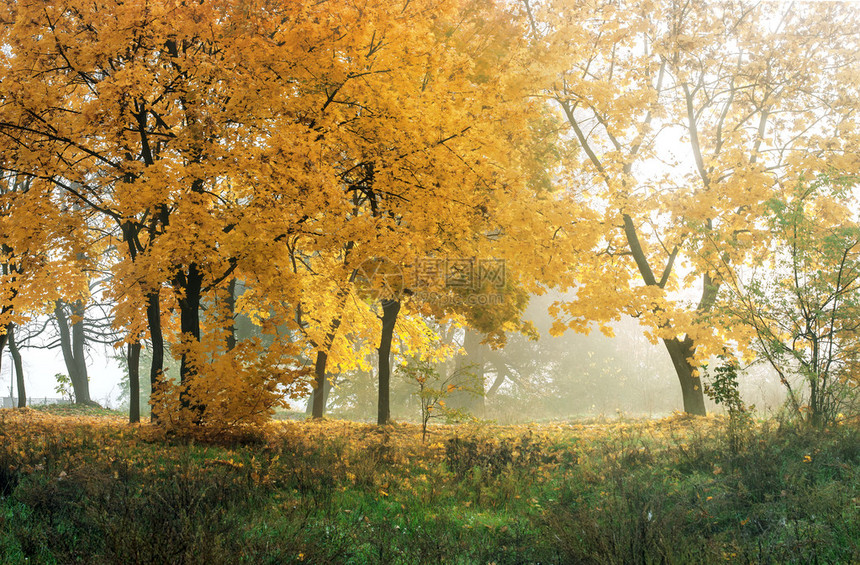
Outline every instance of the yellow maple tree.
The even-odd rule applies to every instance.
[[[568,196],[591,210],[561,228],[562,239],[574,248],[570,273],[575,299],[555,305],[556,330],[588,331],[594,322],[610,333],[609,324],[623,315],[637,316],[653,341],[662,341],[671,357],[681,388],[685,411],[704,415],[705,409],[697,368],[711,355],[723,352],[729,339],[710,315],[723,280],[713,267],[715,254],[726,264],[740,264],[749,248],[740,244],[754,232],[765,201],[787,179],[839,163],[851,154],[850,133],[855,130],[857,58],[856,47],[857,9],[837,3],[782,6],[768,3],[685,3],[647,0],[621,3],[608,1],[542,2],[523,0],[522,4],[530,19],[532,50],[545,71],[537,91],[551,100],[568,122],[570,139],[580,148],[580,156],[567,164]]]
[[[528,239],[549,225],[539,213],[515,207],[529,203],[537,169],[528,163],[541,110],[539,102],[527,99],[511,72],[520,62],[512,54],[523,26],[512,25],[502,5],[450,0],[420,0],[397,5],[386,1],[302,3],[279,0],[252,5],[232,0],[193,3],[66,0],[49,4],[20,0],[0,7],[2,54],[0,58],[0,133],[6,168],[28,179],[33,195],[55,190],[97,219],[87,225],[112,237],[115,315],[130,344],[148,336],[154,352],[150,376],[164,421],[225,421],[236,394],[268,391],[262,412],[242,405],[255,414],[269,412],[290,386],[300,391],[306,371],[298,363],[301,352],[332,347],[332,321],[344,318],[359,324],[368,317],[361,307],[344,316],[345,299],[356,296],[353,273],[365,262],[383,259],[403,267],[431,254],[477,255],[487,252],[489,239],[510,258],[533,256]],[[231,323],[236,312],[246,312],[264,327],[268,341],[236,345]],[[181,359],[179,384],[162,379],[164,340]],[[57,199],[47,196],[35,202],[51,217],[67,213]],[[246,293],[234,296],[236,281],[243,281]],[[347,335],[360,335],[359,326],[345,329]],[[257,351],[266,364],[255,363],[251,351]],[[349,348],[338,348],[341,363]],[[19,212],[12,221],[27,222]]]

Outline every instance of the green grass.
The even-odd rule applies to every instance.
[[[83,416],[61,417],[33,411],[3,410],[0,421],[0,563],[336,563],[353,564],[476,563],[859,563],[860,555],[860,431],[850,426],[814,433],[770,423],[748,427],[738,450],[729,449],[722,420],[673,418],[660,421],[580,423],[514,427],[436,427],[428,444],[421,444],[419,427],[399,424],[381,430],[373,426],[334,421],[277,423],[251,443],[212,445],[165,439],[149,426],[130,426],[108,419]]]

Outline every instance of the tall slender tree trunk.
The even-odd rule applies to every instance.
[[[94,404],[90,397],[88,377],[84,349],[85,336],[83,323],[84,305],[82,301],[78,300],[71,304],[66,305],[62,300],[56,300],[54,311],[59,330],[61,347],[64,360],[74,392],[76,404]],[[68,317],[66,311],[67,305],[69,310]],[[70,327],[69,319],[73,320]]]
[[[15,337],[14,331],[15,324],[10,322],[7,326],[7,336],[10,353],[12,357],[14,369],[16,377],[16,387],[18,396],[18,400],[17,404],[19,408],[25,407],[27,403],[27,398],[24,380],[24,376],[22,358]],[[2,354],[2,347],[0,347],[0,354]]]
[[[384,425],[390,422],[390,388],[391,366],[391,348],[397,317],[401,306],[400,301],[395,299],[391,300],[382,300],[382,326],[380,344],[378,350],[379,359],[378,364],[379,377],[378,382],[379,386],[378,393],[378,425]]]
[[[486,346],[481,343],[481,335],[476,331],[467,327],[465,330],[463,346],[465,353],[456,359],[455,370],[460,374],[451,382],[458,388],[449,396],[448,405],[452,408],[467,411],[474,415],[483,416],[485,407],[485,391],[484,387]]]
[[[174,288],[182,291],[182,295],[179,300],[180,314],[180,328],[183,340],[190,340],[195,343],[200,342],[200,318],[199,314],[203,277],[196,264],[192,263],[189,267],[187,273],[181,272],[174,281]],[[195,373],[195,369],[191,366],[190,357],[186,352],[182,354],[180,369],[180,380],[183,385],[188,385]]]
[[[687,414],[696,415],[706,415],[703,392],[700,379],[693,375],[694,368],[688,360],[694,355],[693,341],[688,338],[682,341],[675,338],[670,340],[663,340],[672,361],[681,386],[683,399],[684,410]]]
[[[164,365],[164,343],[161,323],[160,304],[160,291],[157,289],[147,294],[147,307],[146,311],[151,343],[152,343],[152,359],[150,369],[150,376],[151,390],[154,392],[158,390],[160,382],[162,378]],[[151,403],[150,419],[152,423],[158,423],[158,410],[155,405]]]
[[[9,334],[5,333],[0,336],[0,368],[2,368],[2,363],[3,351],[5,347],[8,340],[8,335]],[[11,381],[10,384],[10,397],[14,396],[13,395]]]
[[[0,335],[0,370],[2,370],[2,363],[3,351],[7,342],[7,336],[7,334]],[[11,399],[13,396],[13,385],[10,378],[10,389],[9,393]]]
[[[492,364],[496,372],[496,376],[492,383],[485,393],[485,398],[494,395],[504,382],[508,376],[508,370],[504,362],[496,360]]]
[[[348,292],[345,288],[341,288],[336,295],[339,304],[337,316],[331,322],[322,349],[318,351],[315,366],[315,379],[311,402],[311,414],[314,419],[319,419],[323,417],[331,385],[326,376],[326,369],[328,356],[339,328],[342,322],[342,315],[348,296]],[[350,253],[354,246],[354,242],[350,239],[345,246],[344,253],[344,263],[346,264]],[[353,283],[359,271],[353,269],[347,282]]]
[[[328,355],[326,351],[318,350],[315,365],[315,370],[314,389],[312,393],[311,410],[312,418],[317,419],[322,418],[324,414],[327,394],[326,387],[329,386],[326,377],[326,368]]]
[[[180,328],[183,342],[186,347],[182,354],[180,365],[180,404],[183,409],[190,409],[193,413],[190,421],[196,424],[200,424],[206,407],[190,395],[192,383],[197,373],[197,368],[193,366],[191,356],[187,349],[187,345],[195,345],[200,343],[200,308],[203,278],[203,274],[195,263],[191,263],[188,268],[187,273],[181,270],[174,279],[174,288],[181,291],[181,296],[179,300],[180,314]]]
[[[72,332],[72,350],[79,380],[79,387],[82,393],[82,397],[78,397],[78,393],[76,390],[76,402],[79,404],[93,404],[90,394],[88,372],[84,350],[86,338],[84,330],[84,322],[85,306],[83,300],[77,300],[70,305],[73,323],[71,328]]]
[[[322,414],[324,415],[328,404],[328,400],[333,386],[332,379],[327,377],[327,372],[326,376],[323,380],[322,399]],[[306,406],[305,413],[315,418],[320,418],[323,416],[314,416],[314,407],[316,402],[318,388],[315,388],[311,393]],[[317,365],[315,363],[315,381],[316,379],[316,369]],[[326,356],[326,364],[327,362],[327,354]]]
[[[139,341],[127,345],[127,360],[129,375],[129,423],[137,423],[140,421],[140,361],[141,345]]]
[[[325,338],[324,349],[318,350],[315,365],[315,373],[314,388],[311,401],[312,407],[312,418],[318,419],[323,417],[331,384],[327,378],[326,370],[328,357],[328,353],[331,349],[336,333],[341,323],[341,318],[337,317],[331,322],[330,329]]]
[[[237,343],[237,336],[235,320],[236,316],[235,305],[236,307],[236,294],[235,296],[237,282],[235,277],[230,279],[225,300],[225,306],[227,313],[227,329],[226,346],[228,351],[234,349]]]

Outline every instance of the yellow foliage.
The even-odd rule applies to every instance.
[[[204,438],[214,438],[249,428],[258,428],[269,419],[277,407],[289,407],[289,400],[303,397],[309,390],[310,369],[296,366],[291,357],[285,355],[275,347],[263,348],[258,340],[241,341],[233,350],[222,352],[207,352],[197,343],[186,340],[183,351],[195,371],[188,383],[163,381],[152,395],[152,410],[158,417],[158,423],[167,431]]]
[[[564,179],[571,197],[579,201],[580,219],[563,234],[571,243],[566,275],[576,298],[555,306],[553,331],[602,329],[622,315],[635,315],[648,330],[651,338],[675,341],[687,349],[688,370],[734,344],[743,349],[751,333],[714,315],[713,307],[721,288],[746,265],[766,255],[771,238],[760,221],[767,202],[797,176],[824,171],[837,164],[845,172],[858,171],[857,152],[848,147],[839,132],[851,135],[858,101],[857,79],[849,79],[841,69],[860,70],[860,59],[855,50],[842,49],[840,37],[856,33],[860,12],[845,4],[809,4],[798,10],[765,3],[761,5],[693,3],[680,10],[671,2],[625,2],[623,15],[613,3],[578,1],[531,3],[531,49],[535,66],[544,70],[535,86],[566,118],[570,137],[580,149],[579,159],[572,160]],[[840,216],[839,207],[821,206],[821,220],[830,221]],[[780,27],[773,27],[774,10],[779,11]]]

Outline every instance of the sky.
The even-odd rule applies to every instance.
[[[54,390],[57,384],[55,377],[57,373],[68,374],[59,348],[51,350],[30,348],[25,348],[21,351],[24,370],[26,391],[28,399],[38,403],[38,398],[57,398],[61,396]],[[119,383],[122,371],[116,362],[108,356],[117,354],[100,346],[92,349],[88,362],[88,370],[90,377],[90,393],[93,400],[106,407],[118,407]],[[0,368],[0,398],[8,397],[10,393],[10,385],[14,376],[12,361],[8,348],[4,348],[2,356],[2,368]],[[13,396],[17,397],[17,392],[13,387]]]

